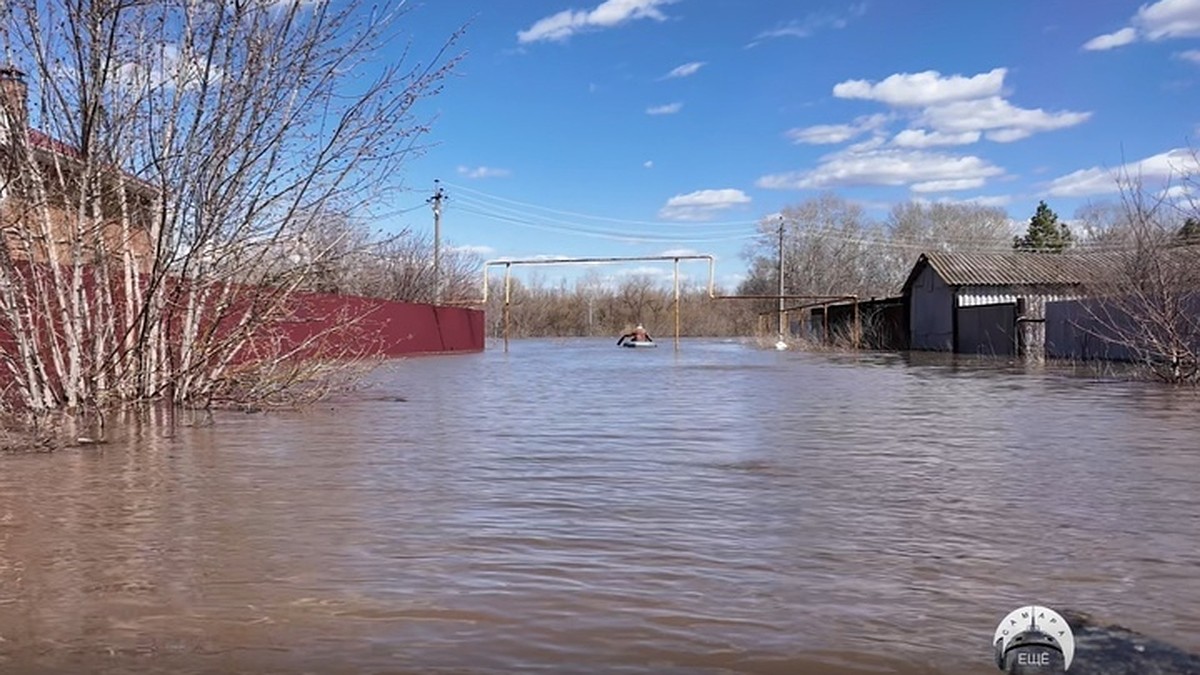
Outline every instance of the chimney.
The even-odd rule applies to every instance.
[[[28,130],[28,120],[27,103],[28,91],[24,73],[13,65],[0,65],[0,140],[5,139],[10,129],[19,129],[23,131]]]

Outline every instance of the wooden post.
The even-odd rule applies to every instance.
[[[857,350],[861,348],[861,317],[860,313],[859,300],[856,295],[854,298],[854,330],[853,341],[854,349]]]

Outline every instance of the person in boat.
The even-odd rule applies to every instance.
[[[629,333],[623,335],[618,339],[617,344],[618,346],[623,344],[627,340],[634,342],[653,342],[653,340],[647,333],[642,324],[638,324],[634,330]]]

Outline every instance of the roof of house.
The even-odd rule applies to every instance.
[[[55,152],[74,159],[82,159],[82,154],[79,149],[67,143],[57,139],[38,129],[30,128],[28,131],[28,136],[29,142],[32,146]]]
[[[1093,277],[1097,266],[1109,263],[1111,256],[1100,252],[1077,253],[1045,253],[1021,251],[999,253],[958,253],[930,252],[921,255],[904,284],[905,294],[926,266],[931,267],[946,284],[953,286],[1076,286]]]
[[[79,161],[83,159],[83,154],[76,146],[58,139],[39,129],[29,127],[27,138],[32,147],[62,156],[71,160]],[[156,194],[158,189],[155,185],[138,176],[126,170],[119,171],[129,181],[127,184],[138,188],[148,194]]]

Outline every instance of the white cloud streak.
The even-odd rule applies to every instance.
[[[462,176],[473,179],[502,178],[511,176],[511,171],[507,169],[498,168],[483,166],[474,167],[462,166],[457,166],[457,173]]]
[[[697,73],[707,63],[703,62],[691,62],[678,66],[665,75],[663,79],[668,79],[688,77]]]
[[[1101,35],[1091,39],[1083,45],[1083,49],[1093,51],[1106,50],[1127,45],[1140,40],[1158,41],[1167,39],[1200,37],[1200,0],[1160,0],[1153,3],[1141,6],[1131,20],[1131,25],[1110,33]]]
[[[982,99],[955,102],[928,108],[919,116],[919,122],[926,125],[943,134],[962,134],[984,132],[987,138],[995,142],[1010,142],[1022,139],[1036,133],[1060,129],[1080,124],[1090,119],[1091,113],[1066,111],[1058,112],[1047,112],[1041,109],[1024,109],[1016,107],[998,96],[990,96]]]
[[[190,53],[182,54],[176,44],[166,43],[156,47],[147,47],[140,62],[132,61],[121,64],[114,69],[114,80],[121,86],[133,89],[156,89],[163,88],[180,89],[186,91],[198,88],[206,82],[211,85],[220,82],[224,77],[224,71],[218,67],[206,67],[202,60]]]
[[[649,107],[644,111],[649,115],[668,115],[675,114],[681,111],[683,104],[680,102],[673,102],[673,103]]]
[[[858,18],[864,15],[867,9],[867,2],[860,2],[850,6],[845,14],[827,13],[812,13],[803,18],[780,23],[769,29],[760,32],[746,47],[752,48],[768,40],[783,38],[808,38],[820,30],[827,29],[841,29],[846,27],[852,19]]]
[[[1140,7],[1134,19],[1140,33],[1155,41],[1169,38],[1200,37],[1200,0],[1161,0],[1158,2]]]
[[[528,28],[517,33],[518,43],[525,44],[543,41],[564,42],[574,35],[581,32],[615,27],[635,20],[646,19],[663,21],[667,18],[659,8],[675,1],[673,0],[606,0],[591,10],[568,9],[540,19]]]
[[[1003,175],[1003,170],[978,157],[953,155],[887,147],[851,149],[825,156],[815,170],[762,176],[756,183],[758,187],[772,189],[821,189],[858,186],[897,186],[908,185],[914,192],[927,192],[972,189],[982,186],[987,178]]]
[[[938,72],[930,70],[917,73],[900,73],[894,74],[877,83],[864,80],[851,80],[839,83],[833,87],[833,95],[839,98],[874,100],[896,107],[918,107],[935,105],[996,95],[1001,92],[1007,68],[996,68],[991,71],[970,77],[955,75],[944,77]]]
[[[1113,33],[1101,35],[1091,39],[1083,45],[1083,49],[1091,51],[1101,51],[1111,49],[1129,44],[1137,40],[1137,31],[1131,27],[1127,27]]]
[[[1112,169],[1094,167],[1076,171],[1053,180],[1047,185],[1047,195],[1064,197],[1079,197],[1118,193],[1132,181],[1142,184],[1149,182],[1171,183],[1182,178],[1200,175],[1200,163],[1194,150],[1186,148],[1177,148]]]
[[[752,199],[739,189],[726,188],[724,189],[706,189],[671,197],[658,213],[659,217],[666,220],[699,222],[713,219],[720,213],[735,207],[749,204]]]
[[[451,251],[483,257],[488,257],[494,255],[495,251],[493,247],[485,245],[461,245],[448,247]]]
[[[982,135],[979,131],[946,132],[940,131],[930,131],[923,129],[907,129],[900,132],[892,139],[892,143],[900,147],[921,149],[931,147],[965,145],[972,144],[979,141]]]
[[[786,136],[796,144],[832,144],[845,142],[882,126],[888,121],[889,117],[883,114],[857,117],[851,124],[816,125],[808,127],[792,129],[786,132]]]

